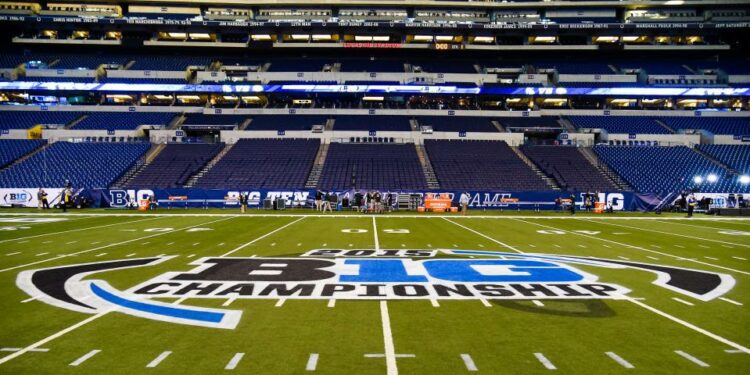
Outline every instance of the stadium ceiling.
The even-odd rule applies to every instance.
[[[548,1],[526,2],[466,1],[402,0],[369,0],[353,2],[350,0],[219,0],[132,0],[123,2],[127,4],[198,5],[216,6],[221,5],[244,6],[303,6],[307,7],[326,6],[346,6],[353,7],[376,6],[425,7],[454,8],[458,7],[479,8],[527,8],[531,7],[540,8],[550,8],[569,7],[573,8],[590,7],[613,7],[632,8],[676,6],[750,5],[750,0],[660,0],[656,1],[644,0],[615,1],[611,0],[587,1]],[[124,3],[120,1],[103,0],[81,0],[82,3]]]

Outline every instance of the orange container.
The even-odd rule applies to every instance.
[[[605,203],[603,202],[597,202],[595,203],[594,212],[597,213],[603,213],[605,209]]]
[[[418,207],[417,210],[417,212],[425,212],[425,208],[423,207]]]

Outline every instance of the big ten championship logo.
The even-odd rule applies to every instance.
[[[596,276],[572,267],[576,265],[614,269],[634,269],[655,274],[652,283],[668,290],[705,301],[716,298],[731,290],[736,281],[729,275],[683,268],[627,261],[538,254],[525,254],[467,250],[441,250],[448,258],[436,258],[437,250],[418,250],[326,249],[312,251],[300,257],[240,258],[218,257],[201,258],[191,263],[195,268],[185,272],[167,272],[123,291],[118,290],[93,275],[101,272],[160,264],[174,257],[159,257],[117,260],[24,271],[17,276],[17,285],[36,300],[65,309],[93,314],[112,310],[140,317],[177,323],[231,329],[236,327],[243,311],[170,304],[153,298],[261,299],[328,299],[373,300],[449,299],[460,300],[485,299],[610,299],[627,298],[628,288],[598,281]]]
[[[604,202],[606,208],[611,206],[613,210],[625,210],[625,198],[623,194],[619,193],[598,193],[597,196],[598,202]],[[579,193],[580,200],[576,204],[579,206],[583,207],[586,193]]]
[[[12,190],[3,195],[3,201],[7,204],[26,204],[27,202],[31,202],[33,198],[33,194],[25,190]]]
[[[265,199],[276,200],[285,200],[286,206],[298,206],[305,205],[309,196],[309,192],[305,191],[268,191],[265,195]],[[262,204],[263,194],[259,191],[228,191],[226,195],[227,200],[231,200],[238,201],[240,196],[246,194],[248,197],[248,205],[253,206]]]
[[[110,207],[127,207],[129,203],[133,202],[137,202],[141,200],[147,199],[152,196],[154,196],[153,190],[145,189],[141,190],[110,190]]]

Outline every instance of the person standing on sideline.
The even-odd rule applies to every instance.
[[[246,213],[246,211],[248,203],[248,193],[246,192],[242,192],[239,197],[239,201],[240,205],[241,213]]]
[[[41,190],[42,194],[42,208],[46,209],[44,210],[49,210],[49,201],[47,201],[47,196],[50,194],[47,194],[47,191],[41,188],[38,190]]]
[[[43,207],[43,189],[40,187],[37,193],[38,207],[38,208],[40,211]]]
[[[459,201],[461,208],[461,213],[462,215],[466,215],[468,208],[468,206],[470,199],[468,192],[463,192],[460,197]]]
[[[322,200],[323,198],[323,193],[319,190],[316,191],[315,200],[315,207],[316,211],[321,211],[323,202]]]
[[[331,201],[330,203],[331,197],[331,196],[330,192],[326,192],[324,196],[323,197],[322,207],[323,207],[322,211],[325,212],[329,209],[332,213]]]
[[[570,199],[570,211],[571,215],[575,215],[576,198],[575,194],[571,194]]]
[[[67,187],[61,192],[61,196],[60,205],[63,211],[63,212],[67,212],[67,208],[70,201],[72,197],[72,193],[69,187]]]
[[[689,218],[693,216],[693,212],[697,203],[697,202],[694,195],[690,194],[688,198],[687,217]]]

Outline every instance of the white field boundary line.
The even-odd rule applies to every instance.
[[[663,252],[646,248],[640,246],[628,244],[608,239],[558,228],[529,221],[518,219],[515,220],[545,228],[561,231],[572,234],[610,243],[634,249],[648,252],[662,255],[680,260],[697,263],[703,265],[717,268],[729,271],[746,275],[750,275],[750,272],[743,271],[706,262],[695,259],[692,259]]]
[[[239,246],[227,252],[219,257],[226,257],[246,247],[251,245],[256,242],[265,238],[302,220],[306,217],[302,217],[297,220],[288,223],[282,226],[277,228],[274,230],[254,239]]]
[[[644,231],[662,234],[698,240],[725,244],[746,247],[750,247],[750,245],[746,244],[725,241],[693,236],[670,232],[656,230],[652,229],[636,227],[619,224],[607,223],[601,223],[601,224],[620,227],[643,231]],[[591,220],[583,219],[578,219],[582,221],[587,221],[591,222]]]
[[[0,365],[1,365],[26,353],[54,340],[101,317],[112,311],[113,310],[106,310],[90,317],[75,324],[26,347],[7,356],[0,359]]]
[[[73,253],[58,256],[34,262],[2,269],[0,269],[0,273],[9,271],[55,260],[63,258],[82,254],[129,243],[155,237],[173,233],[188,229],[231,219],[233,217],[227,217],[217,220],[215,220],[169,231],[156,233],[151,235],[145,236],[101,246]]]
[[[629,220],[640,221],[646,220],[691,221],[731,221],[737,224],[750,225],[750,218],[734,217],[695,217],[691,218],[681,217],[660,217],[622,216],[586,216],[582,217],[562,216],[496,215],[471,215],[467,216],[451,216],[452,219],[464,220],[477,219],[561,219],[578,220],[582,218],[594,220],[611,221]],[[55,214],[45,213],[5,213],[4,216],[97,216],[106,217],[110,216],[129,217],[141,217],[145,216],[154,217],[222,217],[237,216],[236,214],[206,213],[201,214],[189,213],[176,213],[172,214],[154,213],[139,214],[133,213],[113,213],[65,214],[59,213]],[[336,218],[340,219],[363,218],[371,215],[365,214],[337,214],[333,215],[315,214],[250,214],[241,217],[246,218],[261,217],[265,218],[272,217],[289,217]],[[446,217],[426,214],[389,214],[381,217],[387,218],[432,219],[441,219]],[[743,221],[748,223],[737,223]]]
[[[118,225],[122,225],[136,223],[150,220],[154,220],[159,217],[151,217],[153,218],[148,218],[121,223],[115,223],[111,224],[80,228],[62,231],[56,232],[52,232],[36,235],[29,236],[10,239],[0,240],[0,243],[10,242],[40,237],[61,234],[94,229],[103,228]]]

